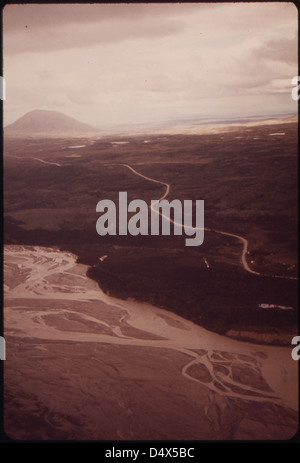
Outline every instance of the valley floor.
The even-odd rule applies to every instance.
[[[46,247],[5,245],[5,324],[6,356],[4,372],[4,387],[5,432],[13,439],[65,440],[217,440],[254,439],[283,440],[291,438],[297,431],[298,389],[297,362],[291,359],[291,348],[255,345],[230,339],[208,331],[175,314],[144,303],[125,301],[105,295],[94,281],[86,277],[87,266],[76,264],[76,258],[73,254]]]

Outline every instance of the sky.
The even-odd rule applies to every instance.
[[[297,9],[292,2],[271,2],[241,3],[76,4],[32,4],[6,5],[3,11],[3,56],[6,85],[6,99],[4,103],[4,125],[11,123],[29,111],[36,109],[56,110],[98,128],[128,124],[158,123],[198,118],[224,118],[297,113],[297,103],[291,98],[292,78],[298,74],[297,59]]]

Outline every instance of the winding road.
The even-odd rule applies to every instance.
[[[54,165],[60,167],[62,167],[62,165],[58,163],[42,160],[42,159],[34,157],[23,157],[12,155],[6,155],[6,157],[9,157],[19,159],[23,159],[21,160],[28,159],[32,159],[40,162],[44,164],[50,165]]]
[[[172,223],[178,225],[182,225],[172,219],[168,216],[164,215],[161,211],[157,211],[154,207],[160,201],[164,199],[169,195],[171,186],[170,184],[147,176],[139,172],[131,166],[125,163],[123,164],[104,164],[111,166],[117,165],[125,167],[131,171],[134,174],[150,182],[162,185],[165,187],[165,191],[163,195],[158,199],[150,206],[153,211],[158,214],[170,221]],[[249,242],[247,239],[239,235],[231,233],[204,227],[205,231],[213,232],[219,234],[232,237],[240,241],[242,245],[241,262],[243,269],[249,273],[257,275],[265,275],[261,273],[252,269],[249,265],[246,257],[248,252]],[[39,158],[33,157],[28,158],[32,159],[48,165],[54,165],[58,167],[62,167],[62,164],[57,163],[43,160]],[[298,277],[287,276],[279,275],[268,275],[274,278],[298,280]],[[202,230],[202,228],[196,227],[185,226],[185,228],[190,228],[194,230]],[[9,157],[20,159],[24,159],[25,158],[13,155],[6,155]]]
[[[118,165],[123,166],[127,168],[136,175],[145,179],[151,182],[160,184],[165,187],[165,191],[163,195],[154,203],[150,206],[153,211],[158,214],[167,219],[172,223],[180,226],[183,224],[180,224],[169,217],[161,213],[161,211],[157,211],[154,207],[158,202],[166,198],[169,194],[171,187],[169,183],[163,182],[153,178],[144,175],[139,172],[128,164],[105,164],[108,165]],[[241,242],[242,246],[241,263],[245,271],[257,275],[264,275],[250,268],[246,258],[248,251],[249,241],[245,238],[239,235],[231,233],[204,227],[205,231],[213,232],[219,234],[232,237],[237,239]],[[271,277],[276,278],[298,280],[298,278],[296,277],[277,275],[270,275]],[[202,228],[196,227],[187,227],[195,229],[202,230]]]
[[[164,214],[162,212],[155,209],[155,205],[160,201],[164,199],[169,195],[171,186],[170,184],[147,176],[139,172],[131,166],[127,164],[116,164],[122,166],[125,167],[138,176],[153,183],[156,183],[164,186],[165,190],[164,194],[152,204],[151,204],[150,208],[156,213],[160,215],[168,220],[172,223],[178,225],[182,225],[180,224]],[[257,275],[264,275],[250,268],[246,257],[248,252],[249,242],[247,239],[239,235],[231,233],[204,227],[205,231],[213,232],[219,234],[232,237],[237,239],[241,242],[242,246],[241,263],[245,271]],[[59,167],[63,166],[61,164],[40,159],[38,158],[32,157],[29,159],[33,159],[45,164],[54,165]],[[270,275],[274,278],[298,280],[298,278],[296,277],[277,275]],[[185,225],[185,228],[190,228],[194,230],[202,230],[202,228],[196,227],[192,227]],[[9,156],[12,157],[23,159],[23,158],[11,155]],[[117,165],[113,164],[109,165]]]
[[[159,211],[153,208],[158,202],[166,198],[169,194],[171,186],[167,183],[158,180],[144,175],[139,172],[128,164],[117,164],[127,168],[131,171],[136,175],[145,179],[151,182],[160,184],[165,187],[165,191],[163,195],[154,203],[150,206],[152,210],[168,220],[172,223],[178,225],[182,225],[170,218],[170,217],[163,214]],[[205,226],[203,230],[213,232],[227,236],[233,237],[237,239],[241,242],[243,246],[241,258],[241,263],[243,267],[247,272],[258,275],[262,274],[251,269],[248,264],[246,258],[249,243],[247,239],[239,235],[234,234],[218,230],[214,230]],[[202,228],[196,227],[187,227],[195,229],[202,230]]]

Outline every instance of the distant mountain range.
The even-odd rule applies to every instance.
[[[98,130],[87,124],[81,122],[58,111],[40,110],[33,110],[20,117],[18,120],[4,128],[5,135],[17,136],[20,135],[43,135],[41,134],[49,135],[72,134],[82,134],[94,132],[97,132]]]

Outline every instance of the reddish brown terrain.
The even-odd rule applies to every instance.
[[[7,360],[5,364],[5,432],[14,439],[156,440],[251,439],[289,439],[297,431],[297,362],[292,360],[289,348],[258,346],[233,340],[211,333],[176,315],[146,304],[119,300],[105,295],[94,282],[86,277],[86,267],[75,263],[75,256],[54,249],[24,246],[6,246],[5,252],[5,335],[7,342]]]
[[[4,320],[7,359],[4,365],[4,394],[5,432],[14,439],[119,440],[182,440],[289,439],[296,433],[298,416],[298,363],[291,358],[291,340],[297,333],[297,122],[279,121],[275,124],[245,125],[201,131],[119,136],[74,137],[60,136],[5,137],[4,180],[5,283]],[[203,199],[205,203],[205,233],[203,246],[186,248],[183,236],[99,236],[96,232],[96,203],[102,199],[117,200],[119,191],[127,191],[129,200],[137,198],[148,201],[167,195],[168,199]]]

